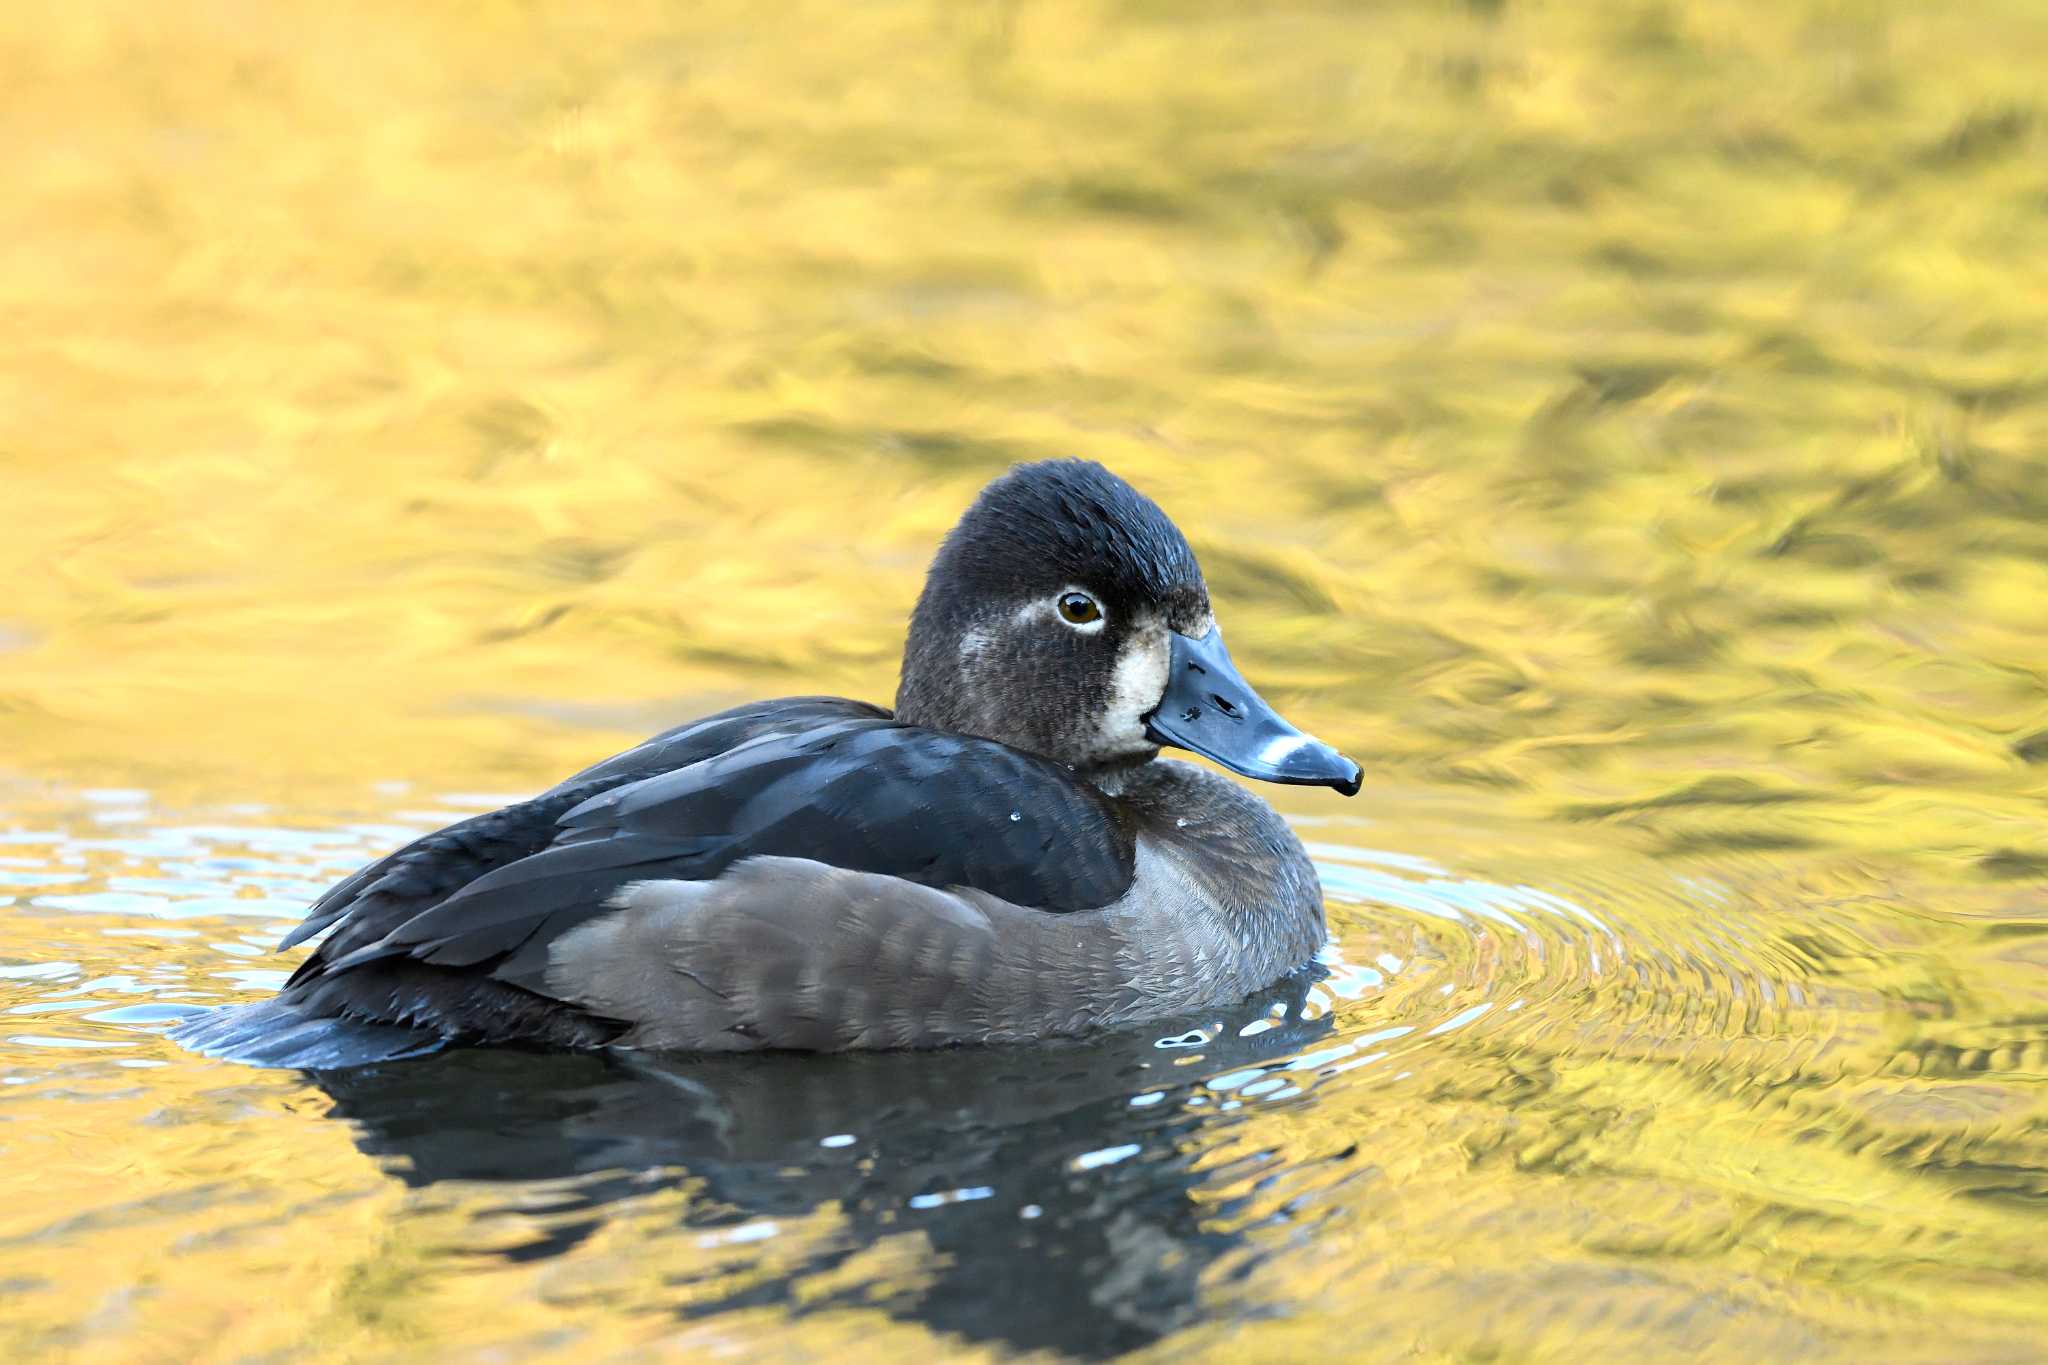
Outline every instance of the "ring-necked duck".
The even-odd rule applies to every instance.
[[[1046,1038],[1232,1003],[1310,959],[1325,937],[1320,885],[1299,841],[1267,803],[1212,771],[1157,757],[1162,745],[1189,749],[1249,778],[1358,790],[1359,767],[1282,720],[1239,676],[1215,623],[1199,565],[1181,532],[1152,501],[1095,463],[1053,461],[1019,466],[987,487],[942,544],[912,618],[895,711],[840,698],[806,697],[746,705],[670,730],[527,801],[450,825],[357,872],[324,894],[281,947],[332,930],[273,1001],[193,1021],[181,1033],[195,1048],[283,1060],[319,1024],[345,1019],[376,1034],[368,1053],[392,1056],[453,1040],[700,1050],[897,1048]]]

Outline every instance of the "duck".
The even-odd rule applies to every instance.
[[[715,1053],[770,1049],[820,1052],[1036,1042],[1233,1005],[1311,962],[1326,940],[1322,887],[1299,838],[1265,799],[1215,770],[1161,753],[1181,749],[1250,780],[1359,791],[1360,766],[1283,719],[1244,679],[1227,650],[1197,558],[1183,533],[1153,500],[1098,463],[1064,458],[1017,465],[985,487],[939,546],[911,616],[894,708],[817,695],[749,703],[672,728],[522,801],[448,825],[365,866],[321,894],[279,950],[325,935],[272,1000],[189,1022],[183,1040],[202,1051],[288,1055],[283,1043],[333,1023],[372,1032],[378,1057],[467,1044]]]

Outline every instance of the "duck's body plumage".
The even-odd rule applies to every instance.
[[[911,1047],[1052,1037],[1235,1001],[1309,958],[1324,937],[1320,888],[1299,842],[1266,803],[1222,776],[1154,756],[1167,709],[1184,729],[1211,707],[1211,732],[1192,746],[1261,776],[1355,787],[1356,769],[1272,716],[1229,667],[1186,546],[1157,509],[1096,466],[1050,465],[1016,472],[1051,480],[1069,520],[1125,512],[1178,574],[1162,591],[1087,598],[1093,617],[1067,630],[1033,596],[992,609],[926,597],[910,648],[928,661],[903,689],[910,716],[842,698],[803,697],[746,705],[665,732],[534,797],[435,832],[348,877],[319,899],[284,947],[327,932],[276,999],[240,1027],[202,1020],[187,1038],[217,1051],[296,1020],[344,1020],[379,1030],[392,1055],[419,1039],[699,1049]],[[1027,666],[1020,682],[984,672],[1002,631],[1064,650],[1060,670],[1093,671],[1081,725]],[[929,659],[953,660],[974,689],[958,696],[940,688]],[[1017,715],[1018,743],[990,734],[1002,724],[973,717]],[[1105,610],[1120,614],[1118,635],[1093,647]],[[933,568],[933,584],[975,518],[972,512]],[[1087,566],[1053,566],[1052,581],[1080,581]],[[1171,633],[1183,621],[1197,621],[1201,639]],[[1230,726],[1255,718],[1249,742]]]
[[[286,987],[313,1008],[455,1036],[726,1050],[771,1047],[828,1050],[1065,1035],[1108,1023],[1232,1001],[1304,960],[1322,939],[1321,900],[1311,868],[1284,822],[1236,785],[1185,763],[1152,763],[1114,798],[1049,761],[989,741],[902,725],[873,705],[833,698],[800,698],[741,707],[665,733],[530,800],[453,825],[368,866],[323,896],[294,937],[333,930]],[[1242,867],[1273,867],[1257,905],[1231,906],[1225,893]]]

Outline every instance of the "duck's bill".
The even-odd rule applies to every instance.
[[[1329,786],[1350,797],[1360,789],[1361,771],[1357,764],[1285,721],[1243,680],[1222,641],[1220,627],[1200,639],[1172,633],[1169,682],[1158,708],[1145,720],[1151,741],[1192,751],[1246,777],[1279,783]]]

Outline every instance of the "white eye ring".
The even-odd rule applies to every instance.
[[[1053,613],[1064,625],[1078,633],[1090,635],[1100,633],[1106,624],[1106,618],[1097,597],[1075,586],[1068,586],[1052,599]]]

